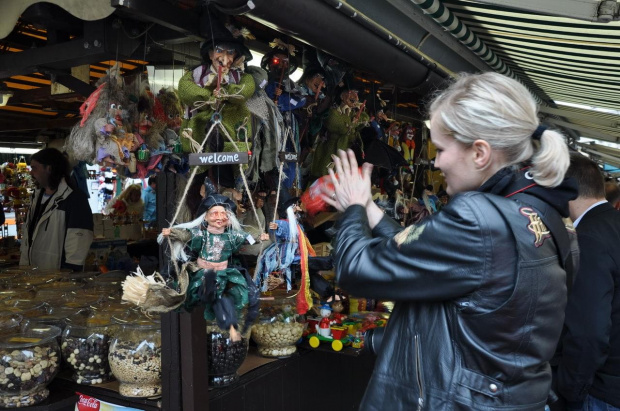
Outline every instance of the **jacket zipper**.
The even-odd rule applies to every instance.
[[[424,406],[424,397],[422,376],[421,363],[421,352],[419,339],[419,335],[415,334],[414,338],[414,342],[416,355],[416,377],[419,393],[418,406],[417,410],[420,411]]]

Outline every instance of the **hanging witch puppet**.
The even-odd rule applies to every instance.
[[[283,197],[277,209],[280,219],[269,223],[269,232],[275,236],[275,242],[266,248],[259,258],[255,272],[255,283],[264,291],[275,288],[279,282],[285,281],[287,292],[292,289],[296,267],[298,267],[302,275],[296,302],[297,314],[305,314],[312,306],[312,300],[310,290],[309,258],[317,256],[298,221],[297,213],[301,211],[299,204],[299,197],[288,198],[286,189],[280,193]],[[274,272],[279,273],[274,276]]]
[[[209,138],[206,148],[208,152],[236,151],[235,144],[242,150],[250,150],[248,139],[252,136],[250,121],[251,114],[246,105],[246,100],[254,94],[255,84],[252,76],[244,73],[245,63],[253,57],[243,42],[243,36],[248,34],[247,30],[237,30],[233,33],[214,15],[204,22],[209,26],[204,29],[205,36],[209,38],[201,46],[202,65],[187,73],[180,80],[178,86],[178,94],[181,102],[186,106],[185,117],[182,127],[192,129],[190,134],[182,133],[183,152],[190,153],[197,150],[207,137]],[[212,180],[225,187],[235,187],[235,177],[232,165],[217,165],[210,168],[210,173]],[[215,127],[211,136],[206,136],[214,122],[224,127]],[[226,134],[236,143],[230,142]]]
[[[172,241],[172,257],[184,261],[190,260],[184,249],[188,249],[196,258],[186,265],[189,276],[189,284],[183,305],[188,311],[201,303],[205,304],[204,315],[206,320],[216,320],[219,327],[224,330],[229,330],[232,341],[239,341],[242,335],[251,325],[257,315],[258,305],[258,290],[245,270],[231,265],[231,257],[249,237],[242,229],[235,215],[235,205],[230,199],[219,194],[209,194],[205,202],[206,212],[194,221],[163,229],[162,234],[158,240],[163,241],[163,237],[169,236]],[[240,334],[238,320],[241,310],[248,305],[244,328]]]

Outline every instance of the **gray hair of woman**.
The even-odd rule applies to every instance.
[[[532,166],[529,171],[536,183],[543,186],[554,187],[561,183],[570,163],[569,151],[564,136],[559,132],[540,125],[537,113],[537,105],[531,93],[518,81],[494,72],[472,75],[464,74],[446,89],[435,96],[430,106],[430,116],[443,132],[468,146],[478,139],[486,140],[491,147],[504,153],[508,166],[515,165],[529,160]]]

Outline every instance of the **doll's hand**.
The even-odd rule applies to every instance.
[[[171,233],[171,229],[169,228],[164,228],[163,227],[161,235],[162,234],[164,236],[169,236]]]
[[[261,241],[265,241],[269,240],[269,234],[267,233],[261,233],[259,238]]]
[[[275,96],[279,96],[278,97],[282,94],[282,89],[280,87],[276,87],[275,91],[274,92]]]
[[[276,230],[278,227],[276,222],[270,222],[269,225],[269,229],[272,230]]]

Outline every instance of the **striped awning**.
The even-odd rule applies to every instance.
[[[575,129],[580,135],[620,142],[620,42],[620,22],[596,23],[561,17],[539,14],[535,12],[504,8],[499,6],[464,0],[441,0],[442,4],[448,9],[493,52],[498,56],[513,73],[545,102],[559,111],[550,115],[560,123],[566,121],[576,125]],[[561,103],[566,103],[609,110],[605,113],[567,106]]]

